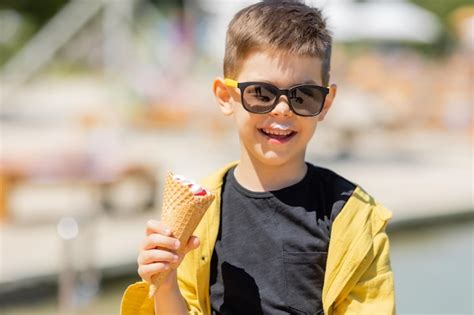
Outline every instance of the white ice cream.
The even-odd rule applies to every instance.
[[[187,178],[181,175],[174,175],[173,178],[174,179],[181,183],[183,185],[188,186],[191,192],[195,195],[206,195],[207,193],[207,191],[201,186],[194,181]]]

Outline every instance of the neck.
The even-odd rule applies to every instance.
[[[240,162],[236,168],[234,174],[240,185],[252,191],[269,191],[281,189],[297,183],[303,179],[306,174],[307,166],[303,158],[299,160],[289,162],[282,165],[271,165],[265,164],[258,160],[242,154]]]

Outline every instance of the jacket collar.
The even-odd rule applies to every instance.
[[[239,160],[229,163],[220,169],[209,176],[202,180],[202,184],[207,188],[213,191],[215,191],[215,193],[220,192],[220,189],[223,184],[223,179],[226,173],[233,167],[239,164]]]
[[[225,174],[233,167],[237,165],[240,161],[233,161],[209,176],[202,181],[202,185],[206,188],[210,190],[216,195],[214,200],[208,209],[206,214],[203,218],[202,227],[204,229],[207,236],[207,241],[205,245],[206,246],[205,250],[208,257],[212,257],[212,255],[217,237],[218,232],[218,228],[220,224],[221,191]]]

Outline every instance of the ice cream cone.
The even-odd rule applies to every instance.
[[[173,174],[170,171],[167,175],[164,190],[162,209],[161,216],[161,221],[172,229],[173,233],[173,237],[179,239],[181,245],[177,252],[181,252],[212,202],[215,196],[209,192],[205,195],[194,195],[190,188],[186,185],[184,185],[177,180],[173,178]],[[151,298],[170,272],[170,270],[157,274],[151,281],[149,294]]]

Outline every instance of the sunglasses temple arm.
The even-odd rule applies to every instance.
[[[225,86],[226,84],[227,86],[237,88],[238,86],[238,82],[234,80],[230,79],[224,79]]]

